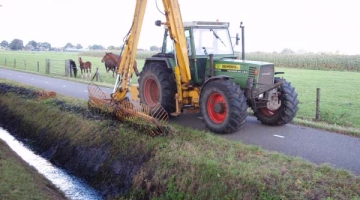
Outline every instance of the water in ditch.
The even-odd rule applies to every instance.
[[[65,171],[52,165],[50,162],[38,155],[37,155],[22,143],[14,138],[10,133],[0,127],[0,139],[4,140],[10,147],[14,151],[25,161],[30,165],[34,167],[39,173],[43,175],[57,187],[64,192],[67,198],[73,200],[98,200],[102,199],[101,195],[95,190],[89,186],[83,181],[71,175]]]

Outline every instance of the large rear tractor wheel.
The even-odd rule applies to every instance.
[[[175,82],[172,70],[166,67],[163,63],[156,62],[145,65],[143,69],[140,74],[138,81],[139,85],[139,94],[140,102],[150,106],[151,107],[155,106],[159,102],[163,108],[169,113],[174,112],[176,108],[175,105],[176,83]]]
[[[295,117],[298,110],[298,104],[299,102],[297,98],[297,93],[295,92],[295,88],[292,86],[290,82],[285,81],[285,83],[281,85],[278,89],[279,94],[278,98],[281,104],[280,107],[275,110],[270,109],[267,107],[254,110],[254,114],[257,118],[260,121],[264,124],[275,126],[278,126],[286,124],[292,121],[293,118]],[[275,78],[275,83],[279,82],[282,79],[278,78]]]
[[[201,114],[207,128],[213,132],[220,133],[231,133],[241,129],[246,122],[247,112],[247,104],[246,99],[243,92],[240,87],[230,80],[226,80],[220,79],[208,83],[203,87],[200,98],[200,106]]]

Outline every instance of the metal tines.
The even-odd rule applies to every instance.
[[[163,135],[167,133],[167,128],[166,128],[168,120],[168,114],[163,107],[159,104],[153,107],[134,101],[127,99],[129,98],[124,98],[118,102],[115,111],[116,117],[120,120],[125,121],[133,125],[138,129],[140,129],[148,134],[152,136]]]
[[[158,104],[153,107],[131,100],[126,97],[118,101],[111,99],[110,96],[103,92],[98,86],[92,83],[88,87],[89,95],[89,99],[88,103],[89,109],[98,113],[103,113],[107,114],[114,115],[121,121],[126,122],[130,124],[135,128],[152,136],[165,135],[168,131],[167,123],[169,118],[168,114],[162,106]]]

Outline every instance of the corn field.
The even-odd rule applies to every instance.
[[[275,54],[267,53],[246,53],[246,60],[263,61],[273,63],[278,67],[295,68],[304,69],[327,70],[351,71],[355,71],[360,72],[360,55],[346,55],[316,54],[279,54],[273,53]]]

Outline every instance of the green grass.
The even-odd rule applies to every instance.
[[[80,71],[79,66],[78,57],[82,57],[83,61],[90,61],[92,64],[92,77],[98,67],[102,83],[99,79],[99,83],[114,85],[116,79],[112,77],[112,71],[109,72],[109,78],[107,74],[104,63],[101,63],[102,56],[105,54],[105,51],[101,51],[79,52],[44,52],[16,51],[10,51],[0,50],[0,66],[6,67],[12,69],[25,71],[29,71],[34,73],[45,74],[46,70],[45,61],[47,59],[51,59],[50,61],[53,65],[50,70],[52,76],[56,76],[65,77],[65,60],[69,59],[73,59],[76,63],[78,70],[77,78],[72,78],[73,80],[80,81],[84,81],[84,79],[80,77]],[[137,60],[138,65],[138,69],[141,70],[144,63],[144,59],[140,59],[145,57],[143,54],[139,53],[139,58]],[[137,84],[137,79],[134,74],[132,82]],[[145,56],[149,54],[148,52],[144,52]],[[90,82],[91,78],[90,78],[85,79]],[[119,53],[118,51],[113,53]],[[24,65],[26,60],[26,66]],[[13,61],[16,60],[16,63]],[[116,73],[114,76],[116,77]]]
[[[317,88],[320,88],[320,116],[321,120],[331,124],[334,124],[346,127],[360,128],[360,105],[358,98],[360,95],[360,90],[356,89],[357,85],[360,85],[360,73],[354,72],[330,71],[297,69],[281,68],[276,68],[276,71],[285,71],[284,77],[291,82],[293,86],[295,86],[298,93],[298,98],[300,102],[297,117],[301,119],[310,120],[310,121],[315,118]]]
[[[356,100],[360,95],[360,91],[355,88],[360,84],[360,73],[356,72],[349,72],[339,71],[298,69],[282,68],[277,67],[276,70],[285,72],[284,77],[292,83],[298,93],[298,97],[300,101],[298,114],[294,121],[296,123],[336,131],[347,133],[354,135],[360,135],[360,118],[358,117],[360,113],[360,102]],[[15,59],[20,61],[27,60],[27,67],[26,71],[31,71],[36,73],[36,65],[37,61],[41,61],[45,63],[44,59],[48,58],[60,60],[71,59],[76,60],[80,56],[85,60],[93,62],[93,69],[99,67],[101,77],[104,82],[97,82],[99,85],[104,84],[112,87],[115,82],[114,78],[106,76],[105,68],[103,63],[101,63],[101,59],[105,51],[93,51],[76,53],[72,52],[36,52],[14,51],[0,51],[0,66],[4,66],[4,60],[7,59],[9,69],[26,70],[19,65],[15,68],[9,64],[10,61]],[[320,121],[315,124],[313,122],[315,115],[316,89],[320,87]],[[144,63],[143,58],[152,54],[151,52],[138,52],[138,61],[139,70],[141,70]],[[77,78],[70,78],[70,80],[83,81],[90,81],[79,77]],[[137,77],[133,76],[132,83],[137,83]],[[44,63],[41,68],[45,69]],[[114,53],[119,53],[119,51],[114,51]]]
[[[149,159],[144,159],[141,167],[132,169],[137,169],[132,178],[132,191],[125,197],[119,197],[115,199],[141,199],[141,197],[150,197],[157,200],[174,199],[289,199],[360,199],[360,178],[343,170],[337,170],[327,165],[316,165],[298,158],[294,158],[273,152],[265,151],[256,146],[246,145],[240,142],[228,140],[220,136],[204,131],[199,131],[184,127],[173,125],[173,131],[166,136],[152,138],[123,123],[119,123],[107,129],[105,125],[107,121],[87,120],[75,112],[65,111],[54,104],[48,104],[51,99],[43,100],[37,100],[26,98],[19,98],[18,94],[9,93],[0,97],[0,105],[7,105],[12,112],[6,112],[19,116],[26,116],[22,122],[24,130],[33,127],[42,127],[48,130],[46,138],[40,137],[42,129],[35,129],[28,135],[39,136],[38,140],[50,144],[55,143],[62,144],[56,141],[68,140],[73,146],[66,148],[70,151],[76,147],[93,149],[99,147],[105,146],[109,147],[109,157],[101,163],[99,171],[93,174],[101,177],[102,183],[106,183],[113,175],[105,169],[112,169],[113,163],[126,155],[128,160],[121,165],[123,170],[147,156]],[[97,173],[107,173],[105,177]],[[64,100],[60,94],[57,99]],[[72,102],[67,102],[71,108]],[[82,107],[86,106],[85,101]]]
[[[37,200],[48,199],[67,199],[63,193],[58,190],[55,186],[44,177],[37,173],[36,169],[29,166],[14,152],[8,147],[6,143],[1,140],[0,141],[0,199],[14,200],[27,199]]]

